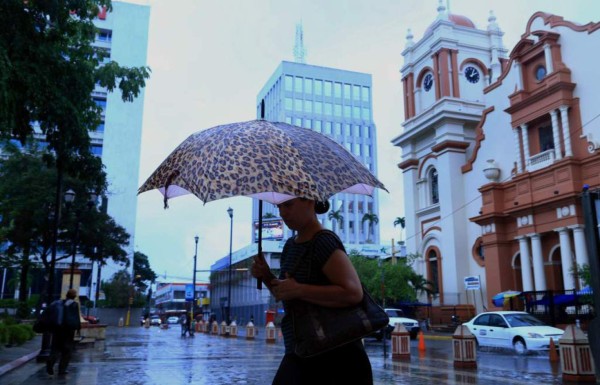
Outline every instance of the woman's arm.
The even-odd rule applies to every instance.
[[[363,296],[362,287],[358,276],[346,253],[340,249],[336,249],[328,259],[322,270],[331,283],[330,285],[315,285],[298,283],[295,279],[291,278],[280,280],[276,279],[271,281],[271,291],[278,300],[284,300],[299,299],[323,306],[334,307],[344,307],[354,305],[361,301]]]

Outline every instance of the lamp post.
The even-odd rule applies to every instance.
[[[193,290],[192,311],[192,318],[196,317],[195,316],[196,302],[196,278],[197,256],[197,252],[198,246],[199,236],[196,235],[194,238],[195,242],[194,266],[193,275]]]
[[[78,237],[81,215],[81,211],[76,209],[75,214],[75,227],[73,239],[72,254],[70,269],[69,290],[73,288],[74,273],[75,267],[75,262],[77,250]],[[68,210],[75,200],[76,194],[71,188],[65,192],[64,197]],[[87,203],[88,209],[90,209],[95,205],[97,198],[97,194],[90,192],[89,195],[89,199]]]
[[[228,277],[228,292],[227,303],[226,314],[227,324],[229,325],[231,321],[230,317],[231,299],[231,295],[232,273],[232,240],[233,218],[233,210],[230,206],[227,210],[227,212],[230,218],[230,235],[229,254]]]

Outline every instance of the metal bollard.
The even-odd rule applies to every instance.
[[[568,325],[559,341],[561,367],[563,381],[584,382],[595,382],[595,368],[590,347],[588,338],[581,329],[574,325]]]
[[[252,339],[252,341],[255,337],[255,332],[256,330],[254,325],[250,320],[246,326],[246,339]]]
[[[392,360],[410,360],[410,333],[406,329],[402,323],[396,323],[391,335],[392,355]]]
[[[238,330],[237,324],[235,320],[233,320],[230,325],[229,328],[229,336],[233,338],[237,338]]]
[[[453,335],[453,345],[454,367],[457,368],[477,368],[476,353],[476,338],[465,325],[458,326]]]
[[[228,332],[228,328],[226,323],[227,322],[223,321],[222,322],[220,325],[220,335],[223,337],[227,337]]]
[[[266,343],[275,343],[276,341],[276,330],[275,326],[272,321],[269,321],[266,327]]]
[[[219,333],[219,326],[216,320],[214,322],[213,320],[211,334],[216,335],[220,334]]]

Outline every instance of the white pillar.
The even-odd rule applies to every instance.
[[[421,99],[420,101],[421,95],[421,88],[416,88],[413,93],[414,97],[415,109],[415,114],[419,114],[421,111]]]
[[[589,264],[589,259],[587,251],[586,243],[585,238],[584,229],[582,226],[572,227],[573,232],[575,248],[575,257],[576,263],[580,266],[585,264]],[[583,283],[580,278],[579,282],[580,288],[583,287]]]
[[[524,169],[527,170],[530,156],[528,137],[528,125],[526,124],[522,124],[521,127],[521,132],[523,141],[524,161]]]
[[[542,251],[541,238],[539,234],[534,233],[528,235],[531,239],[533,270],[535,290],[538,291],[542,291],[547,290],[546,280],[544,268],[544,264]]]
[[[520,128],[516,126],[513,130],[514,137],[516,149],[517,159],[517,172],[520,173],[522,172],[522,162],[520,144],[520,138],[519,140],[520,133]]]
[[[517,82],[516,87],[517,85],[517,91],[519,91],[523,90],[523,80],[520,62],[514,61],[513,68],[514,66],[514,71],[516,71],[517,77]]]
[[[562,157],[560,137],[559,132],[559,128],[557,111],[555,110],[550,110],[552,129],[553,135],[554,147],[555,156],[556,160],[560,160]]]
[[[549,44],[544,44],[544,51],[546,64],[547,74],[551,74],[553,71],[553,65],[551,47]]]
[[[568,231],[568,228],[564,227],[554,230],[559,233],[561,260],[563,281],[565,290],[570,290],[575,289],[575,281],[572,273],[573,269],[573,265],[572,252],[570,238]]]
[[[533,291],[534,289],[532,278],[531,262],[528,242],[526,237],[522,236],[516,238],[519,242],[520,253],[521,263],[521,269],[522,279],[523,291]]]
[[[561,121],[563,130],[563,134],[565,150],[565,157],[573,156],[571,145],[570,129],[569,125],[568,110],[568,106],[563,105],[558,109],[560,109]]]

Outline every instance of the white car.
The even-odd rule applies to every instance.
[[[550,338],[558,347],[558,340],[565,332],[561,329],[549,326],[544,323],[527,312],[513,311],[498,311],[482,313],[462,325],[467,326],[469,330],[476,338],[478,346],[509,348],[514,349],[517,354],[524,354],[529,350],[548,350],[550,346]]]
[[[380,341],[383,337],[382,332],[385,331],[386,338],[391,338],[391,334],[395,327],[396,323],[401,323],[410,334],[411,339],[416,339],[417,335],[420,330],[419,324],[417,320],[405,317],[402,309],[388,308],[384,309],[386,313],[389,317],[389,323],[387,327],[375,333],[375,337]]]
[[[179,321],[179,317],[173,316],[171,316],[167,318],[167,323],[170,324],[177,324]]]

